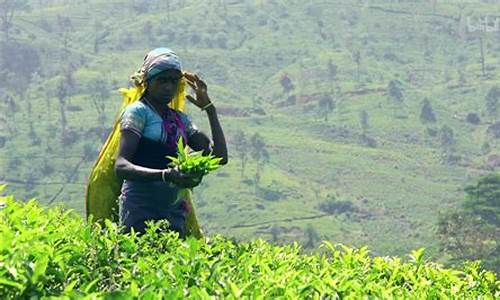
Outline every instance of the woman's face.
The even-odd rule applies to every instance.
[[[172,70],[167,70],[160,73],[151,79],[149,81],[147,87],[148,95],[152,97],[156,101],[169,103],[175,95],[177,91],[178,84],[183,74],[178,70]]]

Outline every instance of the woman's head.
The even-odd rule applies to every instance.
[[[148,53],[145,57],[143,64],[137,73],[132,76],[132,78],[137,86],[138,85],[145,86],[147,94],[154,98],[164,99],[170,102],[176,94],[182,77],[182,66],[179,57],[170,48],[156,48]]]
[[[179,84],[182,77],[182,72],[178,70],[174,69],[168,69],[161,72],[150,78],[146,82],[146,89],[147,95],[156,100],[165,100],[168,104],[174,97],[176,95]]]

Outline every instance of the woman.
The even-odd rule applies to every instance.
[[[170,224],[170,229],[178,232],[181,238],[185,237],[185,219],[189,208],[184,200],[176,202],[178,189],[196,187],[201,182],[201,178],[182,173],[176,168],[167,167],[170,161],[166,156],[177,156],[177,142],[180,137],[189,147],[197,152],[203,150],[206,155],[211,152],[217,157],[222,158],[221,164],[226,164],[228,159],[225,138],[217,116],[216,110],[207,93],[207,85],[197,75],[182,71],[180,60],[174,52],[167,48],[158,48],[148,53],[140,70],[133,79],[145,88],[144,94],[139,100],[128,105],[122,114],[120,119],[121,131],[120,144],[115,164],[115,172],[123,181],[120,197],[120,222],[128,233],[132,227],[137,232],[144,232],[147,220],[157,220],[166,219]],[[188,116],[167,106],[174,98],[183,79],[195,93],[196,97],[186,96],[189,101],[206,112],[209,120],[213,141],[193,124]]]

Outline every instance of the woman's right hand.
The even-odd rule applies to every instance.
[[[195,187],[201,183],[203,175],[193,174],[189,174],[181,172],[178,167],[172,167],[174,168],[169,168],[165,170],[165,180],[173,183],[183,188],[191,188]]]

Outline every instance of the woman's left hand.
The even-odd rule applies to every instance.
[[[203,108],[210,104],[211,102],[207,92],[207,86],[205,82],[199,78],[199,76],[195,74],[187,72],[184,72],[184,77],[191,88],[192,88],[196,95],[196,99],[190,95],[186,96],[188,100],[199,108]]]

